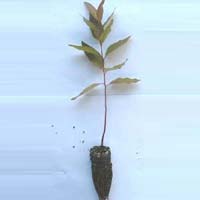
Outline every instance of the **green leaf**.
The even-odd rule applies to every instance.
[[[75,100],[79,97],[85,94],[86,93],[87,93],[96,87],[102,84],[103,83],[95,83],[93,84],[92,84],[87,87],[78,95],[72,98],[71,99],[71,100]]]
[[[114,84],[130,84],[139,82],[141,80],[134,78],[118,78],[116,79],[115,79],[109,83],[109,85]]]
[[[107,19],[103,25],[104,29],[106,28],[106,27],[113,18],[114,14],[114,10],[113,12]]]
[[[108,24],[103,32],[100,37],[100,41],[103,43],[106,39],[111,31],[112,23],[113,25],[114,20],[113,19],[109,21],[109,24]]]
[[[128,60],[129,59],[125,59],[127,60],[122,63],[114,66],[110,68],[105,68],[105,72],[116,70],[120,69],[125,65]]]
[[[127,37],[125,39],[117,41],[119,42],[113,43],[113,44],[109,46],[106,52],[106,56],[112,52],[126,43],[131,37],[132,36],[129,36]]]
[[[96,50],[92,47],[88,45],[83,45],[82,43],[82,46],[75,45],[69,44],[69,46],[74,48],[78,50],[84,51],[86,53],[92,54],[96,56],[99,56],[100,55],[97,50]]]
[[[92,22],[88,20],[84,17],[83,18],[84,22],[86,23],[91,30],[92,31],[96,32],[97,30],[97,29],[96,25],[92,23]]]
[[[103,12],[104,12],[103,6],[105,2],[105,0],[102,0],[99,5],[97,11],[97,17],[99,22],[101,22],[103,16]]]
[[[85,51],[85,54],[90,61],[99,67],[102,68],[103,64],[103,59],[100,53],[95,49],[86,43],[82,41],[82,45],[85,49],[86,48],[92,49],[92,52],[89,52]]]
[[[90,14],[96,19],[98,19],[97,16],[97,11],[95,7],[91,4],[88,2],[84,2],[85,5]]]
[[[90,14],[89,21],[95,25],[95,30],[93,30],[91,29],[92,34],[95,39],[99,40],[99,38],[101,35],[104,29],[103,30],[103,25],[100,23],[102,22],[100,22],[91,15]]]

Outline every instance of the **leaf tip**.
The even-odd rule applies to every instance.
[[[132,35],[129,35],[127,38],[127,40],[130,40],[132,37]]]

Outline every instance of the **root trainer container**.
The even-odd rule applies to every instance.
[[[97,193],[99,197],[99,200],[107,200],[109,196],[112,180],[113,174],[112,169],[111,156],[111,152],[109,147],[103,146],[94,146],[94,147],[90,149],[90,156],[92,167],[91,165],[92,171],[92,176],[94,185]]]

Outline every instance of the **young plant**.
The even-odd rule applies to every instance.
[[[111,153],[109,147],[104,146],[104,140],[106,132],[107,124],[107,89],[110,85],[119,84],[136,84],[139,80],[135,78],[121,77],[115,79],[111,81],[107,81],[107,77],[106,75],[112,71],[121,69],[126,63],[128,59],[116,65],[111,67],[107,67],[106,62],[109,56],[117,49],[128,42],[130,40],[131,36],[126,37],[123,39],[113,43],[104,51],[103,45],[105,41],[109,35],[114,21],[114,12],[109,16],[105,22],[102,22],[104,11],[103,5],[104,7],[105,0],[101,0],[99,5],[96,9],[91,3],[87,2],[84,3],[89,13],[89,19],[83,17],[83,20],[89,28],[94,39],[96,40],[100,50],[99,51],[95,48],[83,41],[82,40],[81,45],[74,45],[70,44],[69,46],[81,51],[83,51],[86,56],[95,66],[99,68],[102,73],[103,77],[103,81],[98,83],[94,83],[85,88],[81,93],[71,99],[71,100],[75,100],[81,96],[89,92],[95,88],[99,86],[103,86],[104,90],[104,119],[103,130],[101,138],[100,146],[96,146],[90,149],[90,154],[92,165],[92,171],[94,184],[100,200],[104,200],[108,198],[112,180],[112,174]]]

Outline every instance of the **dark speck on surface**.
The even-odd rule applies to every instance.
[[[87,132],[83,131],[81,132],[84,134]]]
[[[53,128],[54,126],[52,123],[51,127]]]
[[[86,142],[83,140],[80,142],[83,144]]]
[[[72,148],[75,148],[75,146],[72,146]]]
[[[59,132],[55,132],[56,136],[58,133]]]
[[[73,126],[73,129],[75,129],[75,126]]]
[[[140,152],[136,152],[137,156],[139,153]]]

